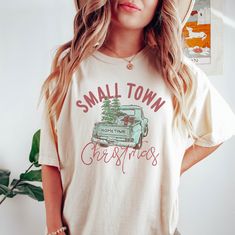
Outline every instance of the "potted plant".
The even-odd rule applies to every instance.
[[[43,193],[43,189],[39,186],[37,186],[31,183],[32,182],[40,182],[42,181],[41,174],[41,166],[38,162],[39,151],[40,135],[40,128],[33,136],[30,154],[29,155],[29,161],[31,164],[25,172],[20,174],[19,179],[13,179],[10,184],[10,170],[4,169],[0,169],[0,193],[3,197],[4,198],[0,199],[0,204],[2,204],[5,199],[8,198],[12,198],[16,196],[18,194],[26,195],[38,201],[44,201]],[[33,167],[36,169],[31,169]]]

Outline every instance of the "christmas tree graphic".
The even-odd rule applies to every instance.
[[[111,123],[115,122],[114,121],[114,114],[112,112],[111,106],[111,102],[106,96],[103,102],[103,105],[101,107],[103,111],[102,112],[101,121]]]

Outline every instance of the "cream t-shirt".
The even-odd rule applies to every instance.
[[[79,68],[73,75],[57,125],[59,161],[49,129],[49,122],[44,108],[42,117],[39,163],[61,167],[61,177],[63,189],[63,219],[69,227],[70,235],[173,235],[176,230],[179,216],[178,191],[180,180],[180,172],[183,156],[189,142],[188,135],[184,136],[177,131],[172,129],[173,113],[172,94],[154,65],[154,54],[151,48],[147,47],[139,52],[133,61],[134,67],[132,71],[126,68],[127,62],[122,59],[109,56],[97,51],[82,62]],[[205,73],[188,59],[184,58],[186,63],[192,68],[196,79],[194,94],[188,113],[191,121],[200,138],[194,143],[201,146],[213,146],[223,142],[235,134],[235,116],[229,105],[212,85]]]

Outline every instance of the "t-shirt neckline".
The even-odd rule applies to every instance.
[[[123,58],[110,56],[105,54],[104,53],[97,50],[93,52],[92,56],[99,60],[102,60],[104,62],[114,64],[119,64],[128,63],[127,60],[130,60],[134,55],[134,54],[128,57]],[[139,51],[136,55],[132,61],[134,62],[140,59],[145,55],[149,48],[149,46],[147,45]]]

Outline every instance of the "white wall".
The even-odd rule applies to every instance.
[[[24,0],[16,1],[1,1],[0,14],[0,113],[1,120],[0,125],[0,167],[12,170],[11,178],[16,177],[28,167],[28,156],[31,145],[31,138],[33,134],[39,127],[39,116],[40,110],[36,110],[41,84],[49,73],[52,56],[57,46],[71,39],[72,35],[74,11],[72,1],[53,0],[47,1]],[[235,163],[234,152],[235,139],[233,138],[226,142],[210,156],[193,167],[182,176],[180,191],[180,214],[179,229],[183,235],[233,235],[235,230],[235,201],[235,177],[234,169]],[[43,234],[45,220],[44,205],[25,196],[17,196],[12,199],[7,199],[0,207],[0,233],[6,235],[28,235],[32,234],[37,235]],[[224,75],[210,77],[214,85],[223,95],[234,109],[235,95],[233,91],[235,84],[233,68],[235,51],[234,43],[235,39],[235,27],[225,26],[225,52],[224,56],[225,60]],[[228,0],[225,7],[226,15],[235,21],[233,14],[235,7],[235,1]]]
[[[234,156],[235,148],[235,138],[233,137],[223,144],[212,154],[194,166],[182,175],[180,189],[180,214],[179,229],[182,235],[231,235],[235,234],[235,160]],[[234,88],[235,84],[234,61],[235,49],[234,45],[235,39],[235,17],[234,13],[235,7],[235,1],[227,0],[224,6],[225,23],[224,34],[224,45],[220,45],[224,47],[224,72],[223,76],[210,76],[210,79],[219,92],[224,96],[235,112],[235,97]]]
[[[12,178],[17,176],[29,167],[28,158],[31,145],[31,139],[33,134],[39,127],[39,117],[40,111],[37,107],[40,89],[42,84],[50,70],[52,56],[57,46],[70,40],[72,36],[73,22],[74,13],[72,1],[58,0],[39,0],[1,1],[0,12],[0,120],[0,168],[10,169],[12,172]],[[42,235],[44,231],[45,216],[44,211],[44,202],[38,202],[26,196],[17,195],[14,199],[6,199],[0,207],[0,235],[11,235],[15,234],[20,235]]]

